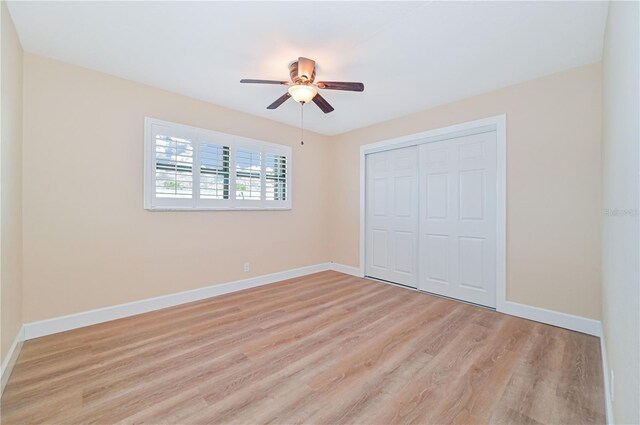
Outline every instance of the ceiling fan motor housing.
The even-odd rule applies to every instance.
[[[294,61],[289,67],[291,81],[297,84],[311,84],[314,80],[316,75],[315,66],[311,76],[305,75],[298,75],[298,61]]]

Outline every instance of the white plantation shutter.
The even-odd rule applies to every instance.
[[[193,163],[194,155],[192,142],[188,140],[164,135],[156,135],[155,142],[155,184],[156,196],[168,198],[191,198],[193,194]]]
[[[199,177],[200,193],[200,199],[210,199],[221,200],[230,199],[230,147],[206,142],[201,142],[199,147],[200,179]]]
[[[236,184],[235,197],[236,201],[260,201],[262,197],[262,155],[260,151],[239,148],[236,152]]]
[[[268,201],[287,201],[287,180],[288,176],[287,163],[287,157],[284,155],[280,155],[272,153],[267,153],[265,160],[265,170],[266,182],[265,199]]]
[[[237,209],[291,209],[291,147],[273,144],[212,131],[146,118],[145,123],[145,208],[150,210]]]

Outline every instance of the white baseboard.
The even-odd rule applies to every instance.
[[[502,302],[498,302],[497,311],[502,313],[527,319],[595,336],[601,336],[602,327],[600,321],[583,317],[532,306],[504,300]],[[330,264],[331,270],[360,277],[364,277],[363,272],[359,268],[332,262]]]
[[[1,367],[0,374],[1,385],[0,396],[9,378],[20,351],[23,341],[48,335],[118,319],[217,296],[328,270],[339,272],[362,278],[362,272],[359,268],[332,262],[328,262],[246,279],[196,289],[138,301],[78,313],[25,324],[18,333]],[[507,301],[500,304],[498,311],[503,313],[528,319],[600,337],[607,420],[607,424],[613,424],[612,402],[610,398],[610,387],[608,363],[602,325],[600,321]]]
[[[599,337],[601,336],[601,322],[596,320],[583,317],[532,306],[506,301],[497,310],[499,312],[559,327]]]
[[[607,354],[604,330],[604,326],[601,326],[600,344],[601,352],[602,365],[604,385],[605,400],[605,404],[606,420],[607,425],[614,425],[613,406],[613,402],[611,398],[611,387],[612,383],[610,381],[608,358]]]
[[[591,335],[600,337],[602,330],[601,322],[597,320],[582,317],[518,303],[509,301],[498,302],[497,311],[506,314],[572,330]],[[330,262],[330,269],[335,271],[360,277],[363,277],[363,273],[359,268],[338,263]],[[390,282],[383,282],[394,285],[396,285]]]
[[[285,280],[332,269],[329,262],[313,265],[285,271],[196,289],[132,302],[44,320],[24,324],[24,339],[27,340],[79,328],[118,319],[204,299]]]
[[[204,299],[302,276],[327,270],[331,270],[355,276],[362,277],[362,273],[359,268],[332,262],[328,262],[246,279],[196,289],[93,310],[25,324],[23,330],[23,339],[27,340],[118,319]],[[601,335],[601,325],[599,321],[508,301],[498,308],[500,312],[597,336]]]
[[[0,395],[2,394],[8,381],[21,349],[24,339],[24,325],[18,332],[0,368]]]
[[[363,275],[360,269],[356,267],[344,265],[343,264],[331,262],[329,265],[330,269],[334,271],[359,277],[363,277]]]

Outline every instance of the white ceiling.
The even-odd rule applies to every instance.
[[[324,90],[322,94],[336,109],[326,116],[314,105],[305,106],[305,128],[327,135],[333,135],[552,73],[600,60],[608,2],[206,2],[12,2],[8,5],[25,50],[274,120],[299,126],[301,106],[290,100],[275,111],[264,109],[284,92],[285,86],[239,85],[240,78],[288,79],[288,64],[301,55],[317,60],[317,81],[364,81],[365,93],[355,93]]]

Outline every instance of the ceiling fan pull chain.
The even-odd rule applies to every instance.
[[[304,135],[304,102],[301,102],[301,145],[304,145],[304,139],[303,141]]]

